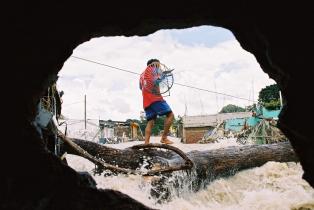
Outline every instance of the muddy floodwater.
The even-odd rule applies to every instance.
[[[119,190],[150,207],[160,209],[179,210],[200,209],[209,210],[213,209],[232,210],[251,210],[255,209],[266,210],[288,210],[286,209],[301,210],[314,209],[314,189],[310,187],[306,181],[302,179],[303,170],[299,163],[287,162],[289,163],[268,162],[262,166],[238,172],[233,176],[226,178],[217,179],[197,192],[191,192],[189,184],[189,180],[182,180],[180,194],[172,185],[167,188],[172,192],[170,200],[161,202],[151,195],[152,186],[149,178],[145,178],[137,175],[123,175],[113,176],[93,175],[94,164],[83,158],[73,155],[67,155],[68,164],[77,171],[87,171],[93,176],[97,183],[98,188]],[[196,150],[202,151],[238,145],[233,138],[220,140],[218,143],[208,144],[182,144],[177,138],[169,138],[175,142],[174,145],[185,152]],[[133,142],[105,145],[121,149],[143,142]],[[177,172],[173,178],[184,177],[184,173]],[[151,143],[158,143],[159,138],[153,137]]]

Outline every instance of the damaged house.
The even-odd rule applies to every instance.
[[[143,138],[141,131],[138,124],[135,122],[130,122],[106,120],[99,120],[99,143],[117,143],[130,141],[137,140],[142,140]]]
[[[223,113],[211,115],[186,116],[183,116],[182,121],[182,141],[185,143],[198,143],[201,139],[202,141],[203,136],[212,131],[220,124],[222,124],[224,121],[229,120],[240,118],[244,119],[252,116],[252,112],[235,112],[233,113]]]

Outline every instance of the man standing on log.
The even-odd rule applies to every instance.
[[[164,99],[160,93],[159,88],[159,84],[163,79],[163,75],[160,69],[160,61],[157,59],[150,59],[147,63],[147,67],[143,72],[140,77],[140,89],[142,90],[143,102],[143,107],[145,111],[147,121],[147,125],[145,131],[145,144],[149,144],[150,137],[151,135],[151,131],[154,125],[157,116],[161,116],[166,115],[166,118],[164,124],[164,130],[161,139],[161,143],[168,144],[174,143],[167,138],[169,130],[174,118],[174,115],[170,107]]]

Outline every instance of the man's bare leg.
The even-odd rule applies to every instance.
[[[145,144],[149,144],[150,137],[151,135],[151,131],[154,125],[154,119],[152,119],[148,121],[145,129]]]
[[[171,113],[167,114],[164,124],[164,131],[161,139],[161,143],[172,144],[173,142],[167,139],[167,138],[171,124],[172,124],[174,117],[174,115],[172,111]]]

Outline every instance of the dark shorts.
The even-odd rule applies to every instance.
[[[166,101],[159,101],[152,103],[149,107],[145,108],[145,112],[147,121],[158,118],[157,117],[157,116],[161,116],[166,115],[172,112],[171,108],[169,106]]]

